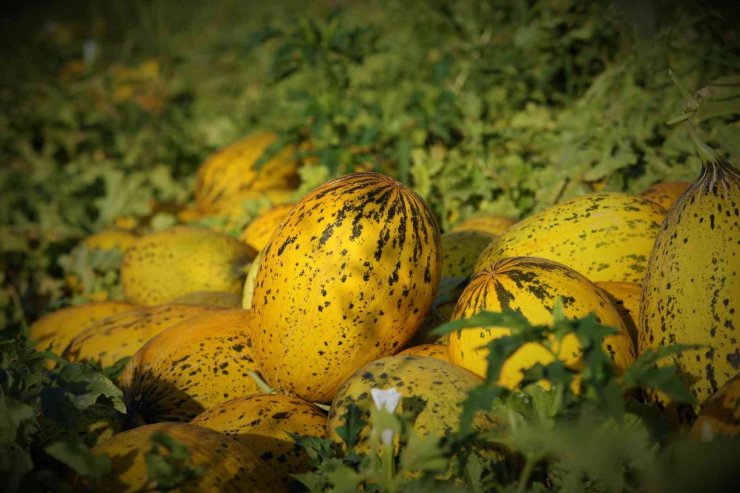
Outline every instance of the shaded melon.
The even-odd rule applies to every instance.
[[[140,427],[118,434],[93,448],[93,454],[106,454],[111,458],[112,466],[110,471],[94,483],[95,490],[109,493],[151,491],[160,489],[148,479],[146,456],[152,449],[152,437],[156,434],[165,434],[186,447],[190,457],[188,465],[192,468],[201,468],[203,475],[186,480],[178,485],[175,491],[188,492],[255,492],[276,493],[285,491],[274,472],[249,449],[232,438],[203,427],[182,423],[160,423]],[[80,491],[93,486],[78,476],[75,480],[75,489]]]
[[[480,384],[482,380],[474,374],[449,362],[429,357],[406,355],[396,355],[374,361],[357,370],[343,383],[332,402],[327,425],[327,436],[336,442],[341,443],[337,430],[345,424],[345,415],[350,405],[358,406],[361,418],[367,420],[370,416],[370,409],[376,405],[372,396],[372,389],[386,390],[393,389],[401,395],[401,399],[395,412],[402,413],[406,406],[416,405],[418,413],[412,427],[421,435],[430,435],[442,438],[458,428],[462,401],[466,398],[469,391]],[[474,426],[480,430],[489,430],[496,426],[496,422],[491,415],[478,413]],[[367,446],[370,431],[368,426],[360,432],[359,445],[361,449]],[[425,401],[418,411],[418,400]]]
[[[691,432],[693,437],[706,442],[711,441],[720,436],[736,436],[740,434],[740,374],[737,374],[704,403],[701,412],[692,427]]]
[[[457,277],[467,277],[472,275],[474,267],[479,256],[491,242],[496,237],[488,233],[468,230],[461,230],[461,231],[445,233],[441,235],[442,268],[441,275],[442,278]]]
[[[450,362],[448,346],[443,344],[424,344],[410,347],[397,354],[400,356],[410,355],[436,358],[441,360]]]
[[[266,246],[272,235],[280,223],[287,215],[295,204],[287,204],[277,205],[264,211],[249,223],[238,238],[256,251],[260,251]]]
[[[295,441],[289,433],[293,433],[309,437],[324,438],[327,418],[319,408],[308,402],[296,397],[276,394],[265,394],[234,399],[220,404],[198,415],[191,423],[218,431],[234,437],[268,463],[286,485],[292,481],[291,474],[307,472],[310,468],[310,457]]]
[[[471,217],[459,222],[452,227],[451,232],[468,231],[472,231],[497,236],[505,232],[511,226],[517,222],[516,220],[508,217],[496,214],[480,214]]]
[[[241,304],[241,297],[235,293],[219,291],[196,291],[178,297],[172,300],[171,304],[182,304],[195,305],[210,306],[222,308],[238,308]]]
[[[121,379],[121,383],[128,412],[133,422],[189,421],[204,410],[233,398],[263,393],[248,372],[256,370],[251,347],[252,318],[250,311],[239,309],[216,311],[200,315],[173,326],[154,337],[135,353],[125,369]]]
[[[60,309],[46,315],[32,324],[29,330],[29,338],[38,341],[37,349],[42,350],[50,350],[59,355],[69,344],[73,339],[94,323],[114,314],[135,309],[135,305],[120,301],[102,301],[100,302],[92,302]]]
[[[670,209],[683,192],[684,192],[691,186],[691,182],[679,181],[674,182],[661,182],[651,186],[640,193],[641,196],[662,206],[666,211]]]
[[[113,364],[123,357],[131,356],[151,338],[160,332],[186,319],[215,308],[191,305],[162,305],[151,307],[143,307],[112,315],[89,326],[71,341],[64,351],[63,356],[70,361],[74,362],[83,361],[96,362],[105,367]]]
[[[637,325],[639,322],[639,312],[641,292],[641,287],[638,283],[615,282],[596,282],[596,286],[604,290],[612,300],[622,316],[635,348],[637,348],[637,342],[638,332]]]

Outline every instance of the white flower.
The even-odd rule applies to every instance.
[[[402,395],[394,388],[384,390],[372,388],[371,393],[375,405],[378,410],[385,410],[390,413],[393,413],[399,404]],[[391,428],[386,428],[381,431],[381,442],[385,445],[391,445],[393,440],[394,432]]]
[[[387,390],[372,388],[371,393],[374,402],[377,409],[381,410],[385,408],[389,413],[393,413],[400,401],[401,395],[394,387]]]

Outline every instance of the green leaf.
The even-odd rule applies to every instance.
[[[164,432],[156,432],[151,437],[152,448],[144,455],[147,468],[147,474],[150,481],[159,490],[165,491],[173,489],[185,482],[203,476],[206,471],[204,466],[195,466],[190,462],[191,457],[187,447]]]
[[[624,375],[624,380],[626,388],[635,388],[652,389],[664,392],[674,401],[693,405],[695,399],[685,384],[676,374],[676,369],[675,365],[661,366],[656,365],[659,361],[681,352],[700,349],[700,346],[692,345],[672,345],[644,350],[627,370]]]
[[[23,421],[31,419],[34,415],[34,411],[32,407],[3,394],[0,394],[0,444],[9,444],[15,441],[20,426]]]
[[[82,477],[92,479],[96,479],[101,477],[109,472],[111,467],[111,458],[105,454],[94,455],[89,448],[80,442],[56,442],[43,449],[48,455],[63,463],[69,467]]]
[[[126,356],[121,358],[117,361],[111,365],[106,367],[101,370],[103,374],[107,378],[111,381],[118,379],[122,375],[123,371],[131,358],[130,356]]]
[[[362,430],[368,423],[362,416],[363,412],[361,408],[354,403],[350,403],[347,407],[347,411],[341,416],[344,422],[342,426],[338,427],[335,431],[347,446],[347,448],[351,448],[356,444]]]

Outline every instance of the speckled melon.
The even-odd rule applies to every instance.
[[[358,173],[339,178],[320,186],[295,206],[264,249],[255,281],[252,306],[259,329],[254,336],[255,354],[264,378],[273,388],[291,393],[313,402],[329,402],[343,380],[356,369],[371,361],[399,350],[413,335],[432,303],[439,280],[441,263],[438,226],[429,208],[415,192],[392,178],[374,173]]]
[[[657,203],[663,207],[666,211],[669,210],[679,197],[691,186],[691,182],[679,181],[674,182],[661,182],[653,185],[641,192],[640,196]]]
[[[500,235],[518,221],[508,217],[496,214],[481,214],[466,219],[453,226],[451,232],[468,231],[472,231],[482,233],[486,233],[495,236]]]
[[[564,265],[544,259],[531,257],[514,257],[497,262],[492,269],[484,271],[475,276],[458,301],[453,319],[469,318],[484,309],[490,311],[499,312],[506,308],[518,310],[533,324],[550,324],[553,320],[552,310],[558,297],[562,297],[564,314],[572,318],[581,318],[593,311],[603,324],[617,329],[620,333],[605,338],[604,345],[618,369],[623,370],[633,362],[635,354],[629,334],[617,309],[605,293],[578,272]],[[451,361],[481,376],[486,376],[488,350],[480,347],[492,340],[510,334],[510,329],[504,327],[470,328],[450,334],[449,347]],[[504,363],[498,383],[512,389],[517,387],[523,377],[522,370],[530,367],[537,363],[548,363],[552,361],[552,356],[543,345],[528,342]],[[567,365],[576,366],[580,363],[580,348],[576,335],[570,334],[562,341],[561,354]]]
[[[245,275],[245,269],[256,253],[246,245],[234,238],[205,228],[186,226],[177,226],[149,234],[139,239],[125,254],[121,269],[121,278],[125,299],[141,305],[154,305],[169,302],[179,296],[198,291],[222,291],[240,294]]]
[[[197,416],[191,423],[218,431],[232,436],[258,455],[272,468],[286,485],[293,481],[290,475],[307,472],[310,468],[310,457],[295,441],[289,433],[293,433],[309,437],[324,438],[327,418],[319,408],[310,403],[296,397],[277,394],[265,394],[234,399],[218,405]]]
[[[641,282],[654,241],[666,211],[656,203],[643,198],[623,193],[604,192],[579,196],[543,210],[515,224],[490,244],[480,257],[475,267],[476,273],[491,268],[496,262],[504,258],[518,256],[531,256],[545,258],[564,264],[576,270],[593,282],[602,281]]]
[[[111,365],[123,357],[131,356],[151,338],[162,331],[186,319],[215,308],[191,305],[163,305],[152,307],[143,307],[115,314],[99,321],[89,326],[71,341],[63,353],[63,357],[73,362],[86,361],[100,363],[103,367]]]
[[[441,234],[442,269],[441,274],[441,278],[456,277],[467,277],[471,275],[476,262],[479,256],[496,236],[484,232],[465,230]]]
[[[101,404],[93,404],[85,409],[78,415],[66,422],[58,416],[51,417],[40,413],[35,419],[41,428],[41,433],[38,437],[41,447],[59,441],[83,442],[87,447],[92,447],[109,439],[114,435],[124,430],[125,416],[110,406]]]
[[[375,406],[371,393],[371,389],[387,390],[393,388],[402,395],[401,401],[395,412],[401,414],[404,410],[404,398],[420,398],[426,403],[414,422],[414,429],[421,435],[443,437],[458,428],[462,402],[470,390],[481,383],[481,379],[469,371],[442,360],[434,358],[409,355],[395,355],[374,361],[359,369],[344,382],[332,402],[327,425],[327,436],[336,442],[342,443],[336,430],[345,424],[344,415],[351,404],[358,406],[362,417],[367,420],[370,415],[370,409]],[[490,430],[497,425],[492,415],[478,413],[474,426],[480,430]],[[360,432],[360,448],[366,445],[369,434],[369,426]]]
[[[641,292],[641,286],[636,283],[614,282],[596,282],[596,286],[605,291],[618,309],[630,334],[631,339],[636,350],[637,342],[638,333],[637,324],[639,321],[639,312]]]
[[[421,345],[413,346],[406,349],[399,353],[400,356],[408,355],[437,358],[441,360],[450,362],[448,346],[443,344],[423,344]]]
[[[282,220],[286,217],[294,205],[289,203],[274,206],[266,210],[259,215],[248,224],[239,237],[239,239],[251,247],[256,251],[260,251],[265,247]]]
[[[201,467],[204,472],[202,476],[184,481],[171,491],[212,493],[217,492],[279,493],[285,490],[270,467],[250,450],[232,438],[203,427],[182,423],[160,423],[139,427],[119,434],[93,448],[93,454],[107,454],[111,459],[112,469],[95,483],[94,490],[109,493],[130,493],[146,491],[157,491],[157,487],[149,482],[145,457],[152,449],[152,435],[159,433],[164,433],[185,446],[190,454],[189,465],[194,468]],[[75,480],[75,491],[85,491],[93,486],[78,476]]]
[[[92,302],[57,310],[46,315],[33,323],[29,330],[29,338],[38,341],[37,349],[42,350],[50,350],[57,354],[61,353],[73,339],[94,323],[111,315],[135,309],[135,305],[120,301],[103,301],[101,302]],[[50,365],[55,364],[50,361]]]
[[[189,421],[203,411],[229,399],[262,393],[255,381],[251,378],[249,372],[255,369],[251,346],[252,319],[250,311],[238,309],[206,313],[173,326],[150,340],[134,354],[124,371],[121,382],[128,413],[133,422]]]
[[[740,435],[740,373],[733,377],[711,397],[705,402],[697,419],[692,426],[691,433],[694,438],[707,442],[711,441],[720,436],[735,436]]]
[[[88,249],[105,251],[109,250],[118,249],[119,251],[124,252],[133,245],[137,238],[135,234],[130,231],[122,229],[108,229],[90,235],[84,238],[82,242]]]
[[[718,158],[706,159],[706,149],[699,148],[703,163],[699,177],[671,208],[662,224],[649,259],[646,275],[642,285],[638,344],[640,351],[676,344],[700,345],[697,349],[687,349],[659,361],[658,365],[675,365],[678,374],[696,399],[694,407],[679,405],[661,392],[647,392],[646,397],[664,410],[671,420],[690,421],[705,400],[713,395],[740,370],[740,171],[729,162]]]
[[[239,308],[241,305],[241,296],[232,292],[214,291],[196,291],[178,297],[172,300],[171,304],[182,304],[208,306],[223,308]]]
[[[295,149],[289,146],[283,148],[257,169],[255,165],[265,152],[277,139],[277,135],[270,133],[255,133],[228,146],[208,157],[198,170],[195,187],[195,197],[198,208],[203,212],[213,212],[225,202],[233,202],[235,198],[249,191],[258,192],[268,190],[295,189],[300,181],[297,171],[298,163],[292,159]]]

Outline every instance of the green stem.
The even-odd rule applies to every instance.
[[[686,127],[690,137],[695,146],[698,153],[703,163],[706,163],[716,161],[718,157],[714,151],[707,145],[703,141],[699,136],[693,123],[689,120],[686,120]]]
[[[396,491],[396,487],[394,477],[394,464],[393,443],[389,444],[383,444],[382,458],[381,462],[382,470],[382,483],[385,492],[392,493]]]
[[[516,489],[517,493],[521,493],[526,491],[526,488],[538,459],[537,459],[531,455],[528,455],[523,469],[519,479],[519,482]]]

